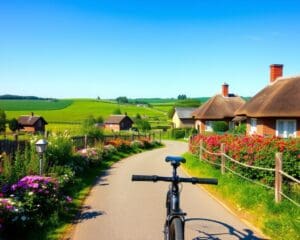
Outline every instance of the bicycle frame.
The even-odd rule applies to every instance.
[[[167,210],[165,226],[164,225],[165,240],[169,240],[170,234],[170,227],[171,223],[174,218],[180,218],[182,224],[183,229],[184,229],[185,217],[186,213],[182,212],[180,208],[180,193],[178,183],[179,185],[179,177],[177,174],[177,170],[178,164],[172,164],[173,168],[172,180],[169,191],[167,192],[166,199],[166,210]]]

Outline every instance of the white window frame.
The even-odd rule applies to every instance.
[[[257,132],[257,118],[250,118],[250,135],[256,134]],[[254,123],[256,124],[253,124]]]
[[[279,137],[287,138],[292,137],[296,137],[297,131],[297,123],[296,119],[277,119],[276,122],[276,136]],[[294,126],[293,132],[292,134],[288,134],[287,130],[288,122],[292,122],[293,124],[293,128]],[[282,135],[279,134],[279,123],[282,122],[283,122],[284,126],[284,131]]]

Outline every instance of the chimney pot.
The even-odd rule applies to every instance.
[[[34,112],[31,112],[31,116],[34,116]]]
[[[273,83],[278,77],[282,77],[283,73],[283,64],[274,64],[270,65],[270,83]]]
[[[229,93],[229,85],[227,83],[223,83],[222,88],[222,93],[223,97],[228,97]]]

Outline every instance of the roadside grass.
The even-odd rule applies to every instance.
[[[209,177],[218,178],[219,182],[218,186],[205,186],[206,189],[224,202],[239,216],[252,223],[273,239],[299,239],[300,233],[300,208],[284,199],[280,204],[276,204],[274,200],[274,192],[244,180],[230,173],[227,173],[223,175],[220,173],[220,169],[216,169],[207,163],[199,161],[198,157],[186,152],[184,155],[187,161],[183,166],[190,174],[196,177]]]

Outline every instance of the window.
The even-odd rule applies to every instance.
[[[285,138],[292,137],[296,137],[296,120],[277,120],[276,123],[276,136]]]
[[[213,131],[212,127],[212,123],[214,122],[210,121],[206,121],[205,124],[205,131],[213,132],[211,131]]]
[[[251,118],[250,121],[250,133],[251,135],[257,133],[257,119],[255,118]]]

